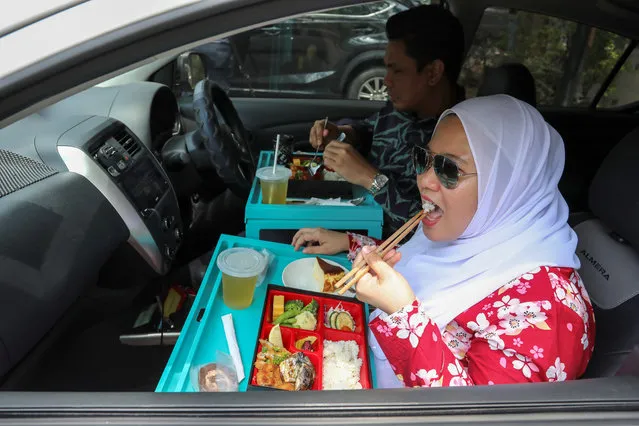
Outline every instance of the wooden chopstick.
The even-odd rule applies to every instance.
[[[419,223],[426,214],[422,211],[410,220],[390,237],[376,250],[379,255],[383,257],[409,234]],[[337,283],[336,282],[335,289],[343,286],[346,281],[351,278],[347,285],[339,290],[338,294],[342,295],[349,289],[364,275],[371,269],[364,261],[364,264],[355,267]]]
[[[401,239],[397,242],[397,237],[401,235],[407,229],[412,229],[414,222],[418,223],[423,217],[424,212],[420,210],[420,212],[410,219],[396,231],[377,248],[376,252],[380,254],[388,247],[395,247]],[[367,263],[363,260],[356,265],[353,265],[353,268],[359,269]],[[340,287],[343,283],[338,282]]]
[[[422,210],[407,222],[380,245],[376,251],[382,258],[409,234],[419,223],[422,220],[426,213]],[[371,269],[364,261],[357,265],[335,284],[335,288],[342,287],[348,280],[348,284],[339,290],[338,294],[342,295],[349,289],[364,275]]]

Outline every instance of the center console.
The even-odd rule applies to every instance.
[[[112,127],[113,133],[109,134],[88,146],[89,152],[127,196],[145,222],[156,242],[167,259],[172,261],[182,238],[182,228],[179,219],[179,211],[167,178],[152,153],[147,149],[123,126],[116,126]]]
[[[95,185],[109,201],[122,218],[130,232],[129,242],[156,272],[163,274],[167,272],[175,256],[183,237],[183,225],[181,221],[178,202],[168,178],[158,161],[149,149],[123,124],[115,120],[102,118],[98,121],[93,118],[70,130],[58,144],[58,151],[69,170],[82,174]],[[71,142],[82,138],[85,142],[79,146]]]

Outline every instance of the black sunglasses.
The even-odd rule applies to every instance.
[[[444,187],[448,189],[452,189],[456,188],[459,182],[459,178],[467,176],[477,175],[477,173],[465,173],[460,170],[458,165],[451,159],[443,155],[431,153],[428,149],[416,145],[413,147],[412,158],[413,166],[418,175],[426,172],[433,166],[436,175]]]

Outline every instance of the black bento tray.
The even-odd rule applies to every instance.
[[[304,180],[289,180],[287,196],[289,198],[301,198],[305,199],[316,198],[332,198],[353,199],[354,197],[352,184],[345,181]]]

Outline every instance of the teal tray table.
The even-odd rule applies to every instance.
[[[260,239],[261,230],[295,230],[306,227],[321,227],[334,230],[351,230],[364,231],[370,236],[376,238],[382,238],[383,214],[383,209],[365,189],[358,186],[353,187],[354,198],[364,197],[364,202],[357,206],[325,206],[294,204],[277,205],[263,204],[259,179],[255,178],[249,196],[245,211],[246,236],[249,238]],[[258,168],[273,164],[274,151],[262,151],[258,163]]]
[[[300,252],[296,252],[290,245],[269,242],[227,235],[221,235],[190,312],[163,373],[156,388],[156,392],[195,392],[190,380],[190,367],[213,362],[217,350],[230,354],[226,340],[221,318],[225,314],[232,313],[233,320],[246,378],[239,385],[239,391],[246,391],[252,370],[252,360],[257,342],[260,322],[268,284],[282,285],[282,271],[290,262],[306,256]],[[264,281],[255,291],[253,302],[248,308],[241,310],[233,310],[224,305],[221,292],[221,273],[216,264],[217,254],[231,247],[249,247],[257,250],[266,249],[273,253],[274,257]],[[344,256],[322,256],[350,268],[350,264]],[[375,382],[374,357],[370,351],[368,356],[374,388]],[[367,305],[364,312],[368,312]]]

